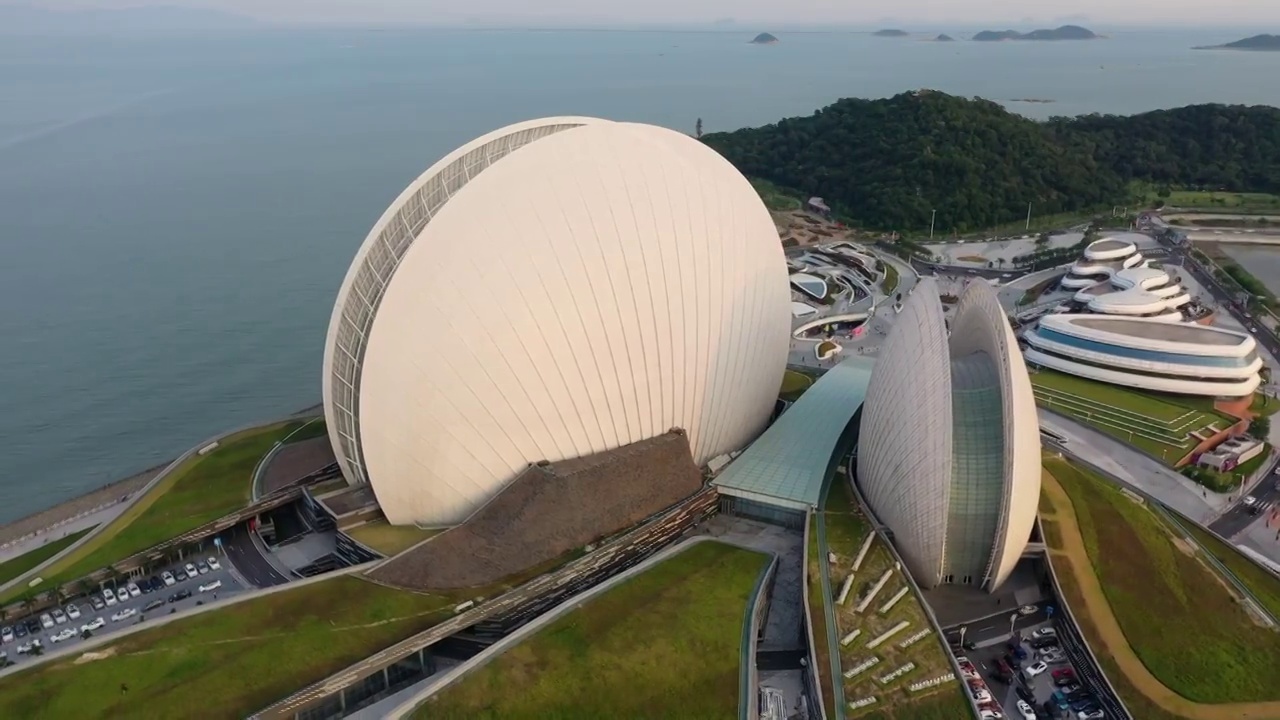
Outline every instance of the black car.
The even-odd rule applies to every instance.
[[[1071,710],[1078,713],[1081,712],[1086,712],[1100,708],[1096,700],[1091,697],[1092,696],[1069,703]]]
[[[1043,637],[1034,639],[1029,643],[1033,648],[1038,650],[1050,647],[1055,647],[1059,645],[1059,640],[1055,637]]]
[[[165,586],[162,580],[157,576],[154,575],[149,578],[149,581],[153,590],[162,590]]]
[[[1007,662],[1012,669],[1016,670],[1020,669],[1020,662],[1015,655],[1011,653],[1005,655],[1004,658],[1005,662]]]
[[[19,639],[27,636],[28,632],[27,628],[24,623],[19,622],[14,627],[14,632],[15,638]]]
[[[157,608],[165,606],[166,600],[157,599],[153,600],[145,605],[142,610],[144,612],[148,612]]]
[[[1054,685],[1060,687],[1073,685],[1077,683],[1077,679],[1072,675],[1066,675],[1054,678]]]
[[[31,634],[39,634],[42,630],[40,622],[38,618],[33,617],[28,619],[25,623],[26,627]]]
[[[193,593],[189,590],[182,590],[169,596],[167,602],[172,604],[191,597]]]
[[[1019,698],[1033,707],[1036,705],[1036,701],[1034,693],[1022,685],[1020,685],[1015,688],[1016,693]]]

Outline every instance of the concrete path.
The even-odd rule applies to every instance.
[[[59,526],[51,532],[32,536],[16,541],[0,550],[0,563],[17,557],[43,546],[49,542],[57,540],[84,529],[110,522],[120,515],[130,504],[124,501],[68,522]]]
[[[1055,509],[1050,513],[1041,512],[1043,517],[1057,521],[1064,546],[1061,550],[1049,550],[1057,563],[1069,563],[1084,601],[1085,611],[1095,627],[1104,647],[1093,646],[1095,652],[1104,651],[1119,667],[1125,678],[1136,690],[1161,709],[1189,720],[1262,720],[1280,717],[1280,701],[1271,702],[1204,704],[1188,700],[1167,687],[1151,674],[1129,644],[1108,602],[1088,556],[1072,503],[1066,493],[1053,476],[1046,471],[1043,475],[1042,487]],[[1097,639],[1089,638],[1092,645]]]

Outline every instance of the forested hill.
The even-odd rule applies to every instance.
[[[771,125],[702,137],[747,175],[823,198],[840,213],[867,227],[898,230],[926,229],[935,208],[940,231],[966,231],[1009,222],[1025,215],[1029,201],[1038,215],[1081,210],[1124,202],[1132,179],[1177,186],[1209,185],[1237,190],[1280,191],[1280,109],[1259,107],[1201,105],[1128,117],[1094,115],[1037,122],[1007,111],[993,101],[965,99],[931,91],[917,91],[882,100],[844,99],[807,117],[790,118]]]

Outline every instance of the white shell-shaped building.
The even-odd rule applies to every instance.
[[[558,117],[515,124],[478,138],[438,161],[405,190],[374,225],[342,282],[329,327],[323,367],[323,392],[328,431],[343,473],[352,484],[369,483],[389,521],[427,525],[456,524],[505,487],[528,464],[590,455],[683,428],[697,464],[747,445],[765,426],[781,384],[789,342],[791,301],[786,263],[772,218],[747,180],[718,154],[690,137],[664,128],[581,117]]]
[[[924,278],[907,299],[873,371],[861,416],[856,479],[868,504],[893,535],[897,547],[917,582],[924,588],[946,583],[969,584],[992,590],[1008,578],[1028,542],[1035,519],[1040,487],[1040,442],[1036,407],[1030,381],[1013,333],[992,289],[984,282],[971,282],[957,305],[949,334],[935,281]]]
[[[1192,301],[1189,292],[1164,270],[1151,265],[1138,250],[1138,241],[1148,239],[1138,233],[1124,233],[1094,241],[1085,248],[1081,259],[1073,264],[1060,283],[1063,288],[1077,290],[1073,299],[1093,313],[1147,318],[1172,323],[1185,321],[1184,310]]]

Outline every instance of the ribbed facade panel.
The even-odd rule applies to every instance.
[[[946,324],[935,281],[925,277],[906,300],[873,371],[861,418],[857,467],[860,488],[879,518],[893,531],[895,543],[918,583],[929,588],[942,581],[952,469],[952,396]]]
[[[354,449],[330,426],[340,457],[370,483],[392,522],[456,523],[497,492],[530,462],[584,456],[684,428],[696,463],[744,446],[764,428],[780,385],[789,339],[790,301],[785,262],[772,220],[749,183],[719,155],[689,137],[662,128],[579,118],[544,120],[551,127],[573,125],[503,154],[452,192],[397,259],[394,280],[384,285],[356,367]],[[326,392],[326,412],[341,418],[348,409]],[[515,132],[537,130],[527,123]]]

